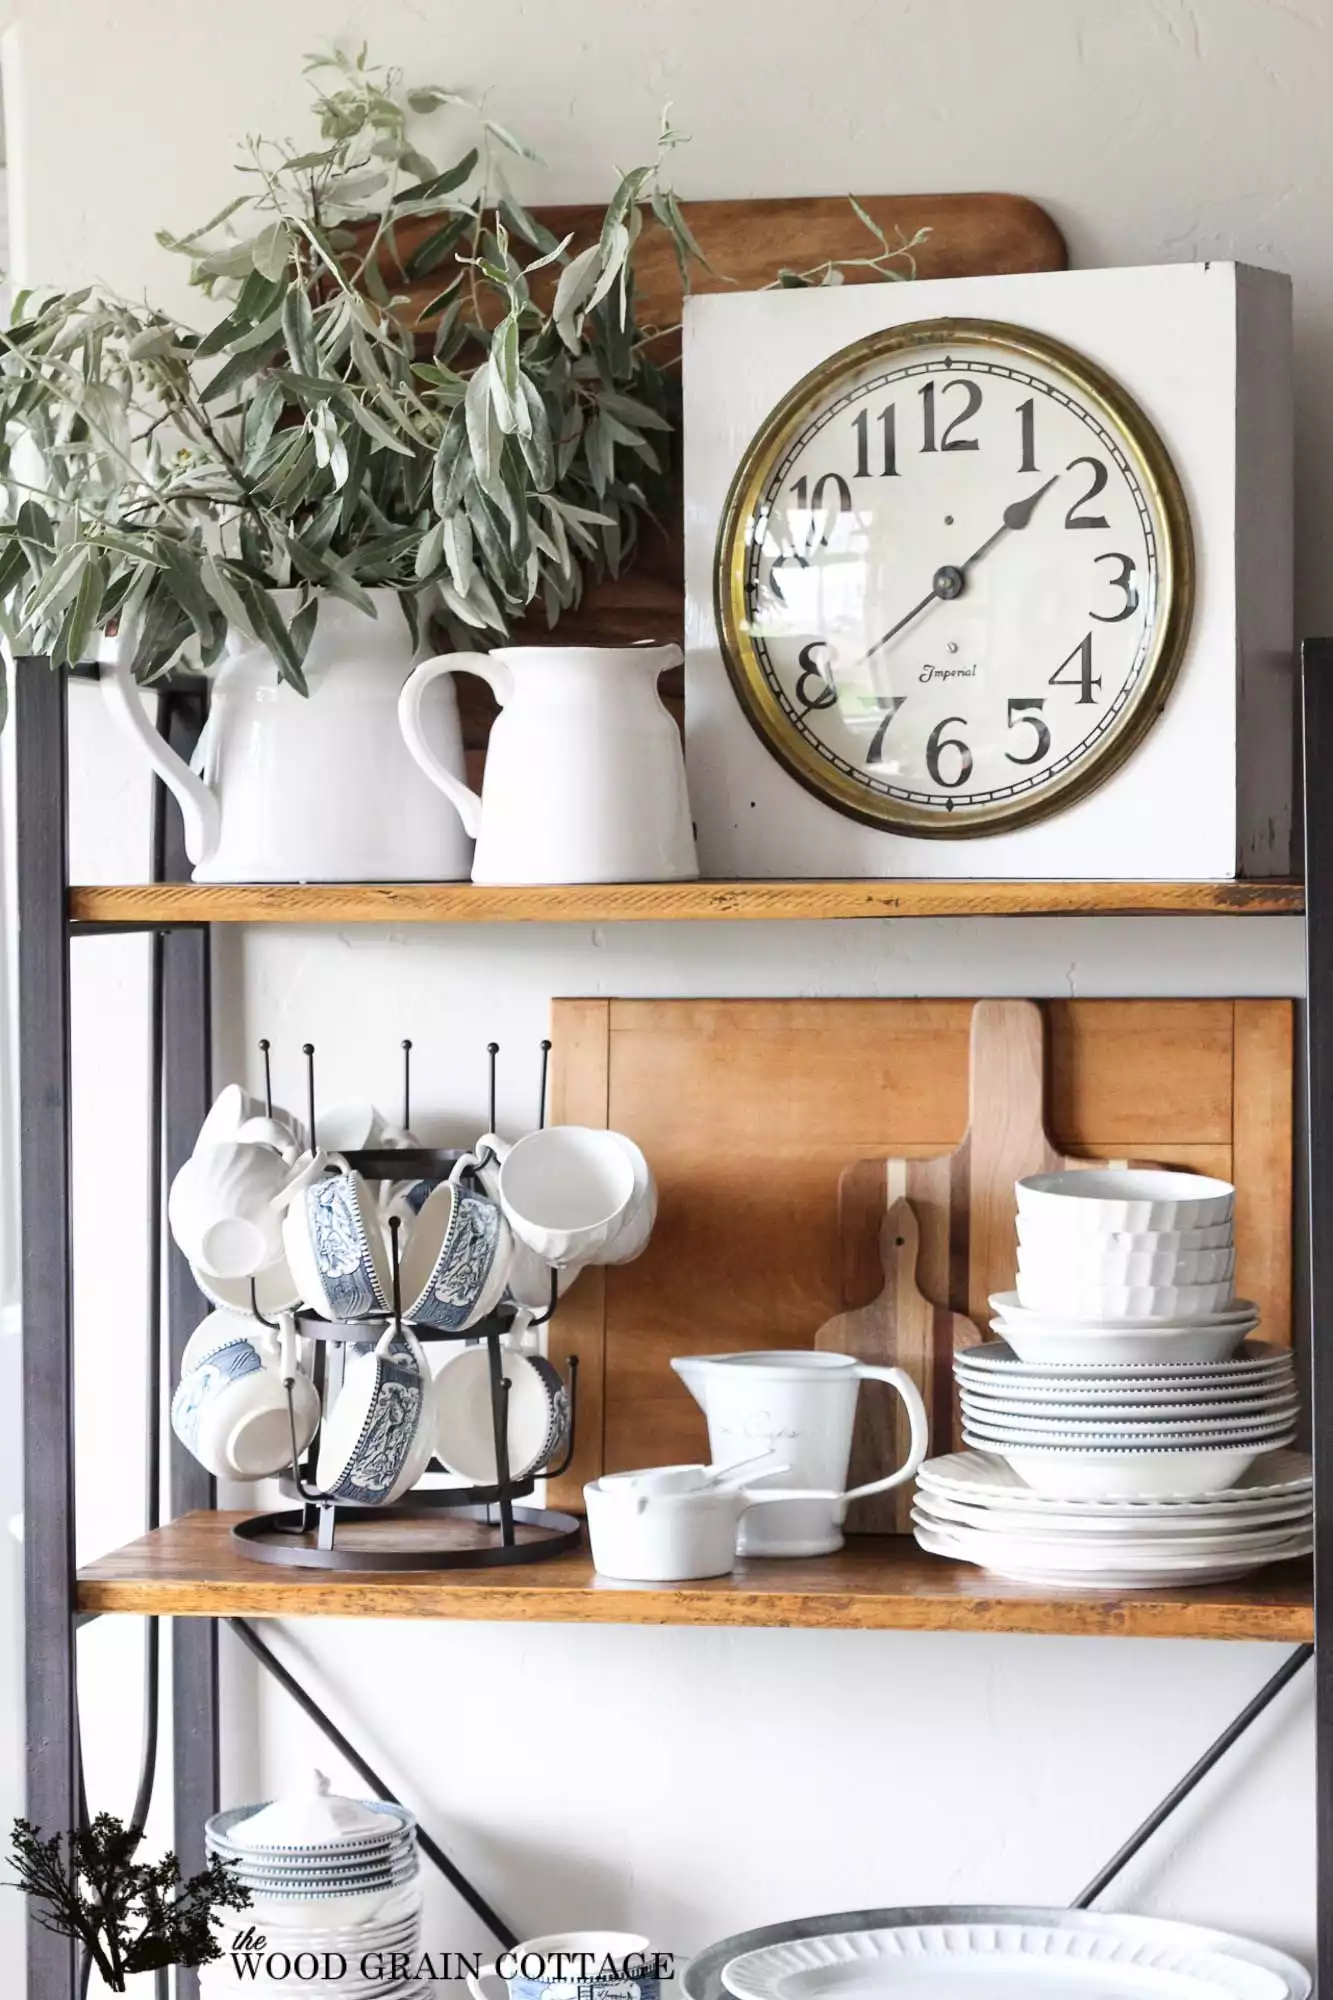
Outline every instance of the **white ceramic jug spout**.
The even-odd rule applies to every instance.
[[[707,1415],[707,1370],[709,1357],[705,1356],[671,1358],[670,1366],[680,1377],[702,1411]]]
[[[131,671],[130,659],[115,639],[104,640],[100,660],[100,680],[105,702],[119,724],[145,752],[151,764],[176,799],[181,812],[184,844],[188,859],[194,868],[207,864],[217,851],[221,833],[221,813],[218,798],[156,730],[149,718]]]

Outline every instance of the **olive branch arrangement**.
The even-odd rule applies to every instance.
[[[664,117],[653,160],[621,175],[595,241],[578,250],[552,236],[509,189],[505,163],[536,156],[474,101],[440,87],[406,88],[399,72],[370,66],[365,49],[307,59],[319,143],[312,150],[252,137],[242,152],[245,189],[198,230],[157,239],[189,260],[191,284],[226,309],[205,331],[98,287],[19,296],[0,340],[0,632],[10,653],[46,653],[56,667],[76,662],[117,619],[132,636],[135,677],[150,682],[181,653],[206,669],[218,661],[231,629],[268,648],[283,678],[304,692],[303,660],[326,593],[371,612],[370,588],[397,591],[414,634],[421,602],[432,599],[456,648],[494,643],[534,603],[553,625],[595,575],[620,571],[659,499],[678,406],[677,384],[653,354],[659,330],[637,323],[631,257],[645,221],[667,230],[686,286],[699,251],[664,171],[682,136]],[[856,263],[883,278],[910,276],[916,238],[895,243],[857,206],[878,247]],[[437,124],[464,130],[447,166],[424,148]],[[845,265],[780,273],[779,285],[840,282]],[[412,304],[423,283],[436,289],[422,308]]]
[[[19,1876],[13,1884],[33,1900],[41,1927],[79,1942],[111,1992],[124,1992],[129,1975],[174,1965],[199,1966],[222,1955],[212,1924],[217,1910],[249,1907],[251,1891],[234,1879],[228,1865],[215,1857],[204,1872],[183,1880],[174,1852],[151,1864],[134,1860],[144,1831],[105,1813],[70,1834],[45,1837],[22,1817],[13,1823],[9,1860]]]

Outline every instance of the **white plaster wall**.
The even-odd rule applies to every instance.
[[[169,288],[175,274],[151,230],[198,221],[231,192],[228,146],[244,130],[300,130],[299,55],[325,35],[362,32],[414,74],[495,91],[495,109],[545,150],[552,197],[591,198],[608,186],[609,164],[641,157],[664,99],[695,138],[677,173],[686,195],[1005,186],[1047,203],[1081,264],[1231,256],[1291,269],[1297,282],[1301,629],[1333,617],[1324,546],[1333,488],[1327,83],[1333,52],[1333,0],[878,0],[827,0],[814,16],[796,0],[539,0],[380,0],[376,7],[242,0],[219,9],[131,0],[0,0],[13,29],[5,63],[21,277]],[[632,1925],[681,1950],[766,1917],[905,1899],[1068,1898],[1276,1662],[1263,1647],[888,1635],[323,1624],[309,1621],[275,1639],[513,1922],[526,1932],[585,1921]],[[551,993],[1299,992],[1302,974],[1298,925],[1195,920],[556,931],[268,932],[222,942],[218,1017],[224,1074],[266,1032],[290,1062],[302,1038],[317,1040],[329,1088],[392,1089],[398,1038],[418,1041],[422,1123],[441,1133],[474,1130],[484,1108],[481,1051],[491,1035],[505,1043],[504,1112],[524,1116]],[[1314,1932],[1310,1691],[1300,1682],[1114,1895],[1121,1904],[1232,1924],[1308,1953]],[[83,1444],[97,1488],[83,1524],[86,1546],[122,1539],[138,1522],[132,1437],[140,1393],[111,1357],[134,1349],[135,1248],[127,1294],[110,1310],[90,1290],[79,1334]],[[80,973],[89,1142],[134,1105],[136,947],[100,944],[98,969]],[[90,1630],[86,1695],[95,1799],[118,1805],[132,1770],[138,1633],[113,1621]],[[312,1732],[240,1666],[230,1676],[228,1798],[263,1794],[316,1754]],[[114,878],[124,859],[105,847],[106,804],[140,796],[88,715],[82,800],[88,869]],[[432,1939],[461,1947],[485,1943],[481,1928],[432,1886]]]

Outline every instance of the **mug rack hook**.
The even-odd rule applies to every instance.
[[[552,1046],[550,1039],[545,1038],[540,1042],[541,1059],[538,1129],[545,1129],[547,1110],[547,1090],[549,1058]]]
[[[273,1110],[273,1104],[271,1074],[271,1043],[268,1037],[259,1039],[258,1046],[263,1063],[265,1116],[271,1119]]]
[[[404,1132],[410,1130],[411,1120],[411,1054],[414,1042],[409,1038],[403,1038],[401,1045],[403,1060],[402,1095],[402,1125]]]
[[[497,1059],[500,1045],[493,1041],[487,1044],[489,1078],[488,1083],[488,1123],[487,1130],[492,1132],[496,1129],[497,1107]]]
[[[314,1043],[306,1042],[301,1046],[306,1065],[308,1145],[313,1153],[317,1147],[315,1098]]]

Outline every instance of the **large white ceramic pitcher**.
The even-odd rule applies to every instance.
[[[675,1358],[670,1362],[706,1415],[713,1462],[726,1465],[772,1449],[792,1470],[780,1483],[784,1501],[754,1509],[741,1518],[737,1548],[742,1555],[800,1557],[830,1554],[843,1545],[841,1527],[849,1501],[891,1489],[913,1476],[925,1455],[929,1438],[926,1410],[915,1384],[902,1369],[872,1366],[845,1355],[810,1349]],[[848,1491],[846,1485],[858,1393],[863,1380],[888,1384],[904,1399],[912,1440],[906,1461],[880,1479]],[[779,1488],[759,1478],[754,1488],[770,1498]]]
[[[138,741],[179,803],[194,880],[214,882],[461,880],[468,876],[472,851],[463,829],[409,755],[397,725],[397,701],[415,659],[409,630],[395,591],[376,589],[374,618],[340,599],[324,597],[304,667],[308,697],[282,682],[271,653],[237,632],[213,679],[208,720],[191,768],[158,736],[129,670],[133,638],[103,643],[102,684],[109,706]],[[433,691],[421,721],[439,764],[460,782],[464,765],[456,699],[446,680]]]
[[[403,689],[399,713],[405,741],[420,767],[444,792],[477,842],[472,880],[492,884],[607,882],[694,879],[698,871],[679,732],[657,693],[658,676],[683,658],[678,646],[528,647],[446,656],[421,663]],[[481,798],[435,753],[423,726],[422,703],[439,676],[472,672],[488,683],[502,709],[491,731]]]

